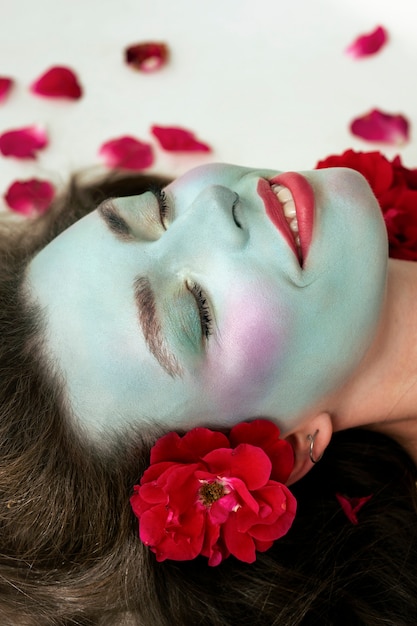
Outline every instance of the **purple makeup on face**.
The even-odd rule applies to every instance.
[[[246,395],[250,405],[265,393],[266,386],[277,373],[277,356],[286,352],[287,338],[291,331],[288,313],[284,306],[279,314],[280,322],[277,324],[277,309],[271,310],[271,302],[260,297],[255,300],[251,296],[254,292],[248,289],[233,298],[233,293],[224,306],[224,317],[221,323],[221,331],[217,344],[210,350],[206,371],[207,383],[215,389],[216,396],[224,410],[233,412],[243,403]],[[243,386],[242,381],[249,381]]]

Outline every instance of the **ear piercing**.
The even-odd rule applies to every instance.
[[[309,434],[307,435],[307,439],[309,442],[309,456],[312,463],[315,464],[320,461],[323,455],[320,455],[316,460],[313,455],[313,454],[315,439],[319,432],[318,428],[314,433],[313,435]]]

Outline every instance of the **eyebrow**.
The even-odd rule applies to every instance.
[[[147,346],[152,354],[156,359],[164,370],[172,377],[181,376],[183,372],[176,358],[169,349],[164,338],[158,314],[156,308],[155,296],[149,281],[146,277],[138,277],[135,281],[134,285],[135,301],[138,311],[139,320]]]

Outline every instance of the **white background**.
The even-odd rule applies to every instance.
[[[155,144],[155,171],[173,176],[205,161],[220,161],[278,169],[311,169],[322,157],[351,148],[361,150],[380,149],[390,157],[400,153],[406,166],[417,167],[417,145],[414,131],[417,127],[417,43],[414,0],[35,0],[0,0],[0,75],[13,77],[18,83],[6,103],[0,106],[0,132],[34,124],[45,124],[51,143],[34,162],[0,157],[0,198],[12,181],[36,176],[47,178],[60,187],[72,171],[99,163],[98,148],[106,140],[128,134]],[[350,120],[376,107],[391,113],[402,113],[411,121],[411,140],[405,147],[393,148],[365,142],[349,134]],[[53,65],[67,65],[75,70],[84,88],[84,98],[74,102],[49,100],[31,95],[28,85]],[[194,131],[200,139],[211,144],[214,153],[202,156],[164,153],[149,134],[151,124],[183,126]],[[162,70],[151,75],[132,71],[124,62],[124,47],[147,40],[164,41],[171,49],[171,62]],[[356,62],[343,52],[357,35],[370,32],[379,23],[389,31],[390,42],[379,54]]]

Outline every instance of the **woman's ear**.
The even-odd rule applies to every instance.
[[[285,438],[291,445],[294,451],[295,461],[294,467],[286,484],[290,485],[301,479],[312,467],[314,463],[319,461],[330,441],[333,431],[332,419],[328,413],[321,413],[305,422],[295,430],[288,434]]]

